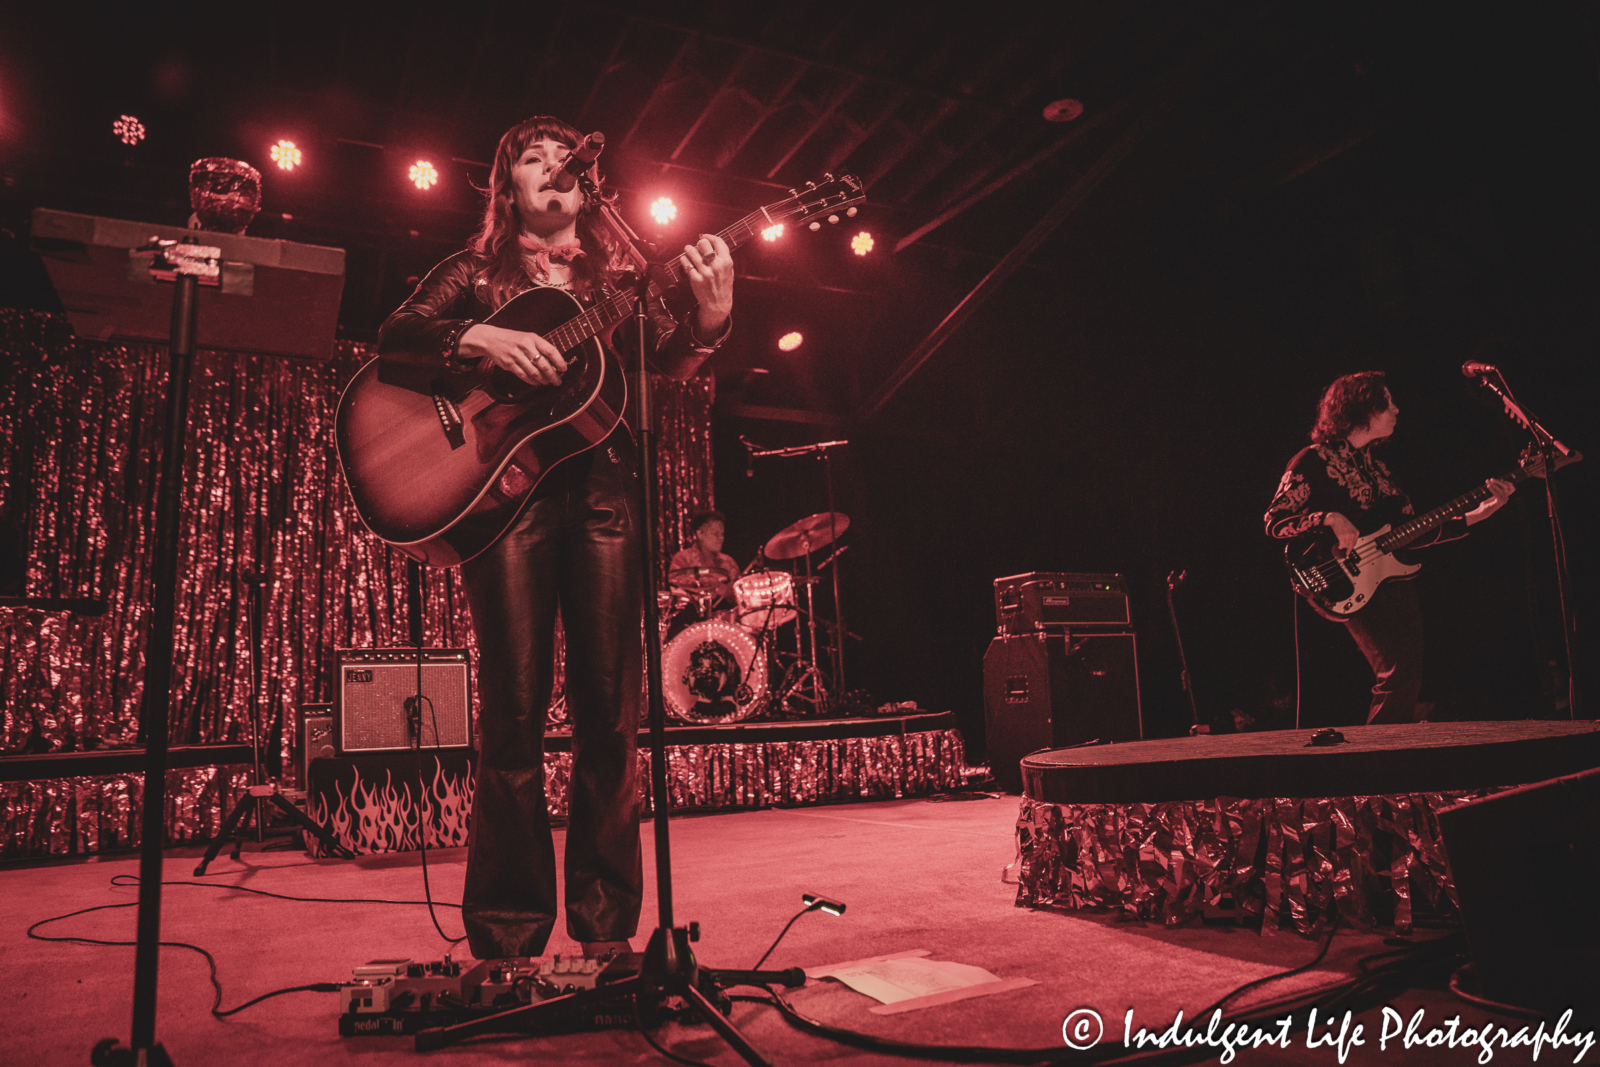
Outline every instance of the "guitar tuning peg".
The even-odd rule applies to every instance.
[[[821,227],[821,223],[817,221],[812,221],[809,225],[809,229],[813,231],[818,231]]]
[[[830,172],[826,172],[823,177],[825,183],[831,183],[835,180],[834,175]]]
[[[837,214],[833,214],[828,217],[829,224],[836,224],[841,220]]]
[[[790,188],[788,191],[790,197],[792,198],[797,197],[801,194],[794,188]]]
[[[812,190],[816,188],[816,185],[814,181],[806,181],[806,190]]]
[[[853,218],[858,214],[858,207],[851,206],[846,213],[847,217]]]

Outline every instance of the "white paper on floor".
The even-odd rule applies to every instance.
[[[979,967],[952,962],[927,960],[928,950],[910,950],[902,952],[807,970],[808,978],[833,978],[882,1003],[869,1010],[875,1014],[889,1014],[921,1009],[979,996],[984,996],[1038,984],[1035,980],[1024,978],[1002,979]]]

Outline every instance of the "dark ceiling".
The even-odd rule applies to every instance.
[[[552,113],[609,138],[602,165],[633,224],[667,248],[731,222],[829,170],[859,174],[869,200],[856,220],[741,249],[733,339],[706,366],[716,377],[716,502],[729,513],[729,550],[742,559],[796,517],[837,505],[853,516],[844,600],[861,635],[860,684],[976,713],[980,659],[993,630],[991,579],[1032,569],[1120,571],[1133,583],[1147,700],[1177,733],[1185,728],[1164,576],[1193,567],[1188,614],[1202,705],[1278,703],[1292,657],[1276,560],[1258,518],[1322,386],[1341,372],[1386,366],[1408,412],[1396,459],[1422,501],[1444,500],[1516,453],[1506,422],[1454,369],[1489,345],[1558,431],[1576,436],[1592,417],[1600,118],[1594,2],[1509,0],[1092,0],[1050,3],[416,3],[166,3],[11,5],[0,26],[0,224],[21,233],[34,206],[181,225],[188,162],[212,154],[253,160],[265,173],[265,209],[250,232],[348,250],[341,332],[365,340],[425,271],[471,234],[495,139],[529,113]],[[1531,679],[1558,657],[1520,576],[1517,563],[1491,597],[1480,580],[1434,583],[1435,677],[1458,702],[1532,708],[1547,700]],[[836,489],[800,461],[747,463],[739,434],[773,445],[845,437]],[[1544,573],[1542,515],[1530,502],[1526,522],[1499,521],[1470,544]],[[1567,475],[1577,545],[1596,512],[1587,464]],[[266,149],[281,137],[299,143],[307,161],[291,175],[270,168]],[[146,123],[149,139],[130,150],[109,133],[125,111]],[[416,158],[435,162],[442,182],[421,195],[403,177]],[[672,229],[653,227],[643,208],[665,194],[682,208]],[[872,255],[852,256],[847,243],[862,228],[876,237]],[[1048,105],[1080,101],[1074,121],[1047,121]],[[797,328],[807,344],[784,356],[775,338]]]
[[[366,338],[416,277],[470,234],[492,147],[501,130],[532,112],[552,113],[609,137],[603,164],[636,226],[666,246],[722,226],[822,173],[851,171],[865,182],[869,205],[852,224],[741,253],[743,329],[716,371],[732,396],[770,365],[776,333],[800,327],[839,367],[786,387],[764,407],[838,419],[874,412],[1014,270],[1052,270],[1080,250],[1070,224],[1113,214],[1124,232],[1256,211],[1279,190],[1378,140],[1393,149],[1427,130],[1473,128],[1504,148],[1542,69],[1527,58],[1564,45],[1593,72],[1587,8],[1553,6],[1501,35],[1490,6],[1182,2],[1178,0],[962,5],[898,3],[479,3],[60,4],[12,14],[0,47],[0,133],[8,226],[39,205],[155,221],[182,222],[185,165],[200,155],[237,155],[265,171],[265,211],[250,232],[349,249],[343,331]],[[272,169],[266,147],[282,136],[302,146],[307,162],[291,175]],[[130,150],[109,135],[120,113],[138,114],[150,136]],[[441,185],[420,195],[402,177],[416,157],[437,163]],[[649,225],[642,207],[664,193],[682,208],[670,231]],[[1079,100],[1083,112],[1071,122],[1046,121],[1047,104]],[[846,241],[863,227],[876,238],[870,257],[850,256]]]

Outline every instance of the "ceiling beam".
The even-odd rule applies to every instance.
[[[1016,110],[1012,106],[970,94],[952,93],[932,83],[920,82],[861,66],[839,62],[818,54],[778,48],[733,36],[713,33],[706,30],[652,17],[603,4],[596,4],[602,8],[609,8],[619,14],[625,14],[632,20],[687,34],[697,34],[706,40],[759,52],[773,57],[797,61],[815,67],[853,76],[860,79],[903,88],[940,99],[992,111],[1009,112]]]
[[[876,390],[863,402],[854,419],[859,424],[875,417],[897,392],[919,370],[970,317],[1026,260],[1147,137],[1164,119],[1190,82],[1191,64],[1184,69],[1185,76],[1171,79],[1165,92],[1158,96],[1047,212],[1005,257],[965,296]]]
[[[1097,113],[1081,125],[1073,128],[997,178],[951,205],[930,220],[901,238],[896,244],[894,251],[898,253],[995,193],[1016,179],[1028,173],[1057,153],[1080,140],[1091,131],[1121,116],[1128,109],[1129,97],[1111,107]]]

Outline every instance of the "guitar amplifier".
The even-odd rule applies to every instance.
[[[1126,629],[1130,623],[1129,598],[1123,575],[1049,572],[1030,572],[994,580],[994,593],[998,633],[1004,634],[1025,634],[1043,630]]]
[[[419,649],[418,648],[336,649],[335,717],[338,754],[403,750],[413,747],[413,721],[408,704],[419,692]],[[468,661],[466,649],[420,649],[420,690],[423,697],[417,719],[420,729],[420,748],[470,748],[472,741],[471,707],[468,683]]]
[[[309,789],[309,767],[313,759],[336,756],[333,705],[325,703],[301,704],[298,710],[294,765],[297,773],[297,788]]]

